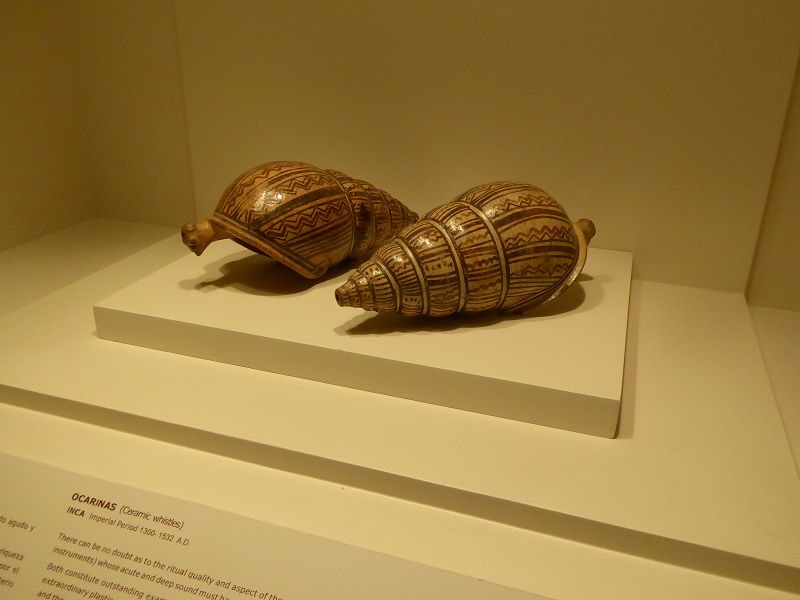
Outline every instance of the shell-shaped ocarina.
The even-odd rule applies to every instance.
[[[182,229],[183,242],[198,256],[215,240],[229,238],[254,251],[270,256],[307,278],[320,278],[330,267],[350,257],[367,256],[384,242],[393,237],[405,226],[416,221],[418,216],[389,194],[364,181],[352,178],[338,171],[321,169],[302,162],[281,161],[263,164],[248,170],[229,185],[219,201],[213,216],[196,224],[185,224]]]
[[[587,246],[596,231],[591,221],[582,219],[573,224],[560,204],[544,191],[528,184],[511,182],[494,182],[472,188],[452,201],[437,207],[377,250],[370,259],[363,263],[335,293],[338,304],[382,312],[391,311],[407,316],[424,315],[438,317],[459,313],[473,313],[491,310],[519,312],[555,298],[577,278],[585,263]]]

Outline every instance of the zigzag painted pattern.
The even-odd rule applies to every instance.
[[[504,237],[504,243],[507,248],[533,244],[538,242],[559,240],[564,241],[569,241],[574,239],[574,228],[570,225],[548,225],[546,224],[539,228],[532,227],[529,231],[522,231],[515,235]]]
[[[222,228],[234,239],[250,248],[271,256],[307,277],[319,277],[332,265],[342,261],[354,252],[360,255],[371,252],[382,243],[390,239],[404,226],[417,220],[417,216],[390,195],[361,180],[353,179],[337,171],[320,169],[308,163],[282,161],[262,164],[246,172],[228,186],[218,204],[213,219],[216,226]]]
[[[349,211],[344,200],[321,206],[314,206],[286,216],[282,219],[273,223],[263,232],[268,235],[275,241],[288,241],[314,231],[326,225],[337,222],[345,218],[349,220]]]
[[[267,163],[250,169],[230,184],[223,194],[222,198],[224,202],[219,205],[217,210],[227,213],[227,209],[242,201],[247,201],[245,199],[253,189],[264,183],[276,180],[281,174],[286,175],[287,171],[297,170],[297,163],[287,162],[279,162]]]
[[[448,203],[435,208],[422,220],[402,231],[398,238],[357,271],[349,280],[358,289],[361,296],[374,298],[375,294],[368,291],[371,273],[381,273],[375,284],[385,291],[389,281],[394,292],[384,306],[375,306],[378,302],[372,300],[372,310],[392,310],[408,316],[418,315],[443,316],[457,312],[470,313],[493,309],[518,308],[547,297],[571,275],[579,257],[579,241],[573,225],[559,203],[542,190],[526,184],[511,182],[496,182],[475,187]],[[371,265],[380,265],[379,271],[370,271]]]
[[[564,275],[571,266],[567,263],[556,263],[558,264],[547,265],[543,264],[527,265],[515,274],[522,276],[531,275],[535,277],[560,277]]]
[[[312,174],[302,177],[296,176],[288,180],[283,185],[281,191],[290,195],[299,195],[298,190],[308,191],[316,187],[320,187],[330,184],[330,177],[319,174]]]

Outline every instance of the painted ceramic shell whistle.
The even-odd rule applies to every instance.
[[[416,221],[418,216],[389,194],[364,181],[352,178],[338,171],[322,169],[300,162],[284,161],[266,163],[248,170],[229,185],[219,201],[213,216],[196,224],[188,223],[182,227],[182,242],[199,257],[212,241],[229,238],[254,251],[271,257],[305,277],[314,280],[324,275],[330,267],[352,257],[365,257],[382,244],[393,237],[405,226]]]
[[[452,201],[434,209],[417,222],[403,229],[397,237],[383,245],[335,291],[336,302],[342,307],[360,307],[369,311],[394,312],[410,317],[422,315],[437,317],[495,310],[518,313],[554,299],[576,280],[584,266],[589,242],[595,233],[595,225],[588,218],[572,223],[560,204],[544,191],[528,184],[511,182],[494,182],[472,188]]]

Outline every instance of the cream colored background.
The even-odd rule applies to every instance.
[[[633,251],[637,277],[665,282],[744,291],[749,281],[751,302],[800,310],[796,231],[799,218],[797,107],[791,111],[778,166],[774,171],[800,44],[800,5],[794,2],[685,1],[656,4],[630,0],[585,2],[216,2],[153,0],[138,2],[6,2],[2,12],[1,183],[6,209],[0,230],[5,247],[93,214],[172,225],[209,212],[225,185],[243,169],[264,160],[294,158],[341,169],[384,187],[416,209],[426,210],[480,181],[502,178],[526,179],[545,188],[562,201],[574,217],[587,215],[598,222],[597,246]]]
[[[8,247],[55,230],[91,215],[93,211],[90,175],[86,155],[85,121],[79,99],[79,80],[77,76],[77,57],[74,47],[75,20],[70,13],[57,20],[51,18],[55,3],[8,2],[0,2],[0,183],[2,215],[0,219],[0,248]]]
[[[751,272],[751,276],[747,292],[749,302],[755,305],[800,311],[800,78],[796,74],[792,97],[773,177],[772,185],[763,219],[761,233]]]

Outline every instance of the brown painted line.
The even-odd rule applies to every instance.
[[[502,307],[508,292],[509,278],[509,268],[508,259],[502,241],[497,232],[493,224],[485,214],[477,207],[464,202],[457,202],[466,207],[474,213],[484,224],[487,230],[490,234],[495,244],[497,250],[501,272],[501,292],[497,307]]]
[[[456,312],[461,312],[466,304],[466,277],[464,267],[461,263],[461,256],[458,251],[453,240],[451,238],[448,231],[439,223],[433,219],[429,219],[428,222],[439,231],[446,243],[450,251],[453,261],[454,266],[458,274],[459,288],[459,300],[458,307]]]
[[[382,259],[376,259],[374,262],[377,267],[383,272],[390,284],[394,293],[395,305],[395,309],[399,314],[402,307],[402,293],[398,282],[390,268],[386,265]]]
[[[232,233],[236,237],[257,248],[265,254],[287,266],[301,273],[304,271],[310,273],[314,271],[315,265],[305,258],[293,252],[288,248],[282,248],[273,243],[268,237],[262,236],[255,236],[243,228],[237,222],[227,218],[223,215],[215,214],[214,218],[225,224],[228,231]]]
[[[418,259],[406,242],[402,238],[398,236],[394,240],[406,254],[411,262],[417,277],[420,287],[422,302],[422,314],[427,316],[430,306],[430,300],[428,290],[423,273],[419,264]]]
[[[348,191],[336,175],[336,173],[326,169],[326,173],[333,177],[344,196],[346,204],[350,214],[351,222],[351,233],[346,256],[351,256],[356,242],[357,218],[354,204]]]

